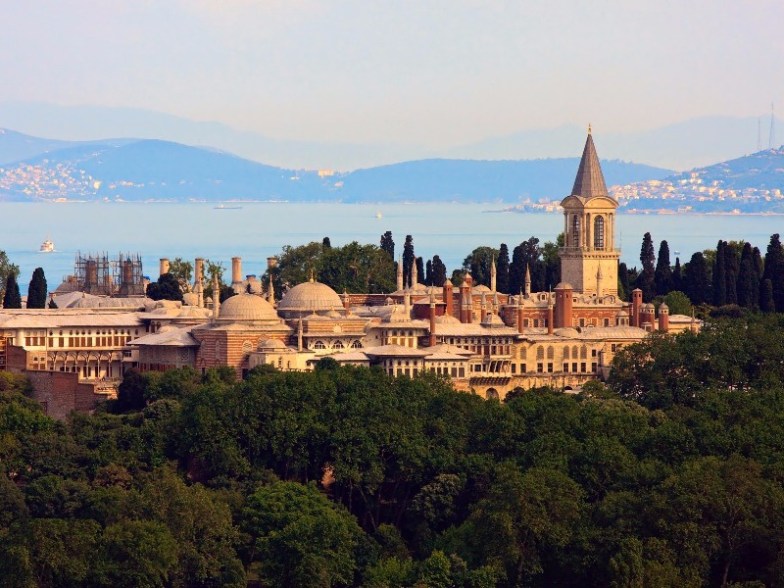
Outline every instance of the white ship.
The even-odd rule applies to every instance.
[[[54,252],[55,248],[53,241],[48,238],[40,245],[39,252],[45,253]]]

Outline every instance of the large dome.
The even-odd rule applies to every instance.
[[[218,320],[224,322],[278,321],[278,316],[274,309],[267,301],[260,297],[249,293],[240,293],[229,298],[221,304]]]
[[[291,288],[283,297],[278,305],[278,310],[284,313],[297,313],[328,312],[334,309],[340,309],[344,306],[341,298],[334,290],[325,284],[314,281],[308,281]]]

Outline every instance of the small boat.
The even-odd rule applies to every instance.
[[[39,248],[39,252],[44,253],[54,252],[55,250],[54,243],[48,238],[43,241]]]
[[[379,210],[379,212],[377,212],[375,216],[376,216],[377,219],[381,219],[382,218],[382,214]]]
[[[236,205],[229,205],[221,204],[216,206],[212,208],[219,210],[229,210],[242,209],[242,206]]]

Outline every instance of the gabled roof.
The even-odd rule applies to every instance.
[[[608,193],[597,153],[590,132],[589,132],[572,190],[571,195],[579,196],[586,199],[601,196],[607,197]]]

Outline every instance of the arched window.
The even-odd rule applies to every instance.
[[[564,349],[564,358],[565,360],[570,359],[570,351],[568,346],[567,345]]]
[[[596,216],[594,223],[594,248],[600,250],[604,250],[605,246],[605,222],[603,216]]]
[[[326,349],[326,346],[323,341],[319,340],[320,341],[316,341],[314,345],[314,349]]]
[[[341,341],[337,341],[333,344],[333,348],[336,349],[344,349],[344,345]]]
[[[544,359],[544,349],[542,346],[538,346],[537,348],[536,355],[537,359]]]
[[[497,400],[499,399],[499,395],[497,390],[493,388],[489,388],[486,392],[486,398],[489,399]]]
[[[581,359],[586,359],[587,357],[587,347],[583,345],[580,351],[580,355]]]
[[[580,245],[580,217],[575,213],[572,217],[572,224],[571,228],[572,238],[572,246],[576,247]]]
[[[358,340],[354,340],[351,345],[352,348],[357,349],[361,348],[362,346],[361,342]]]
[[[549,346],[547,350],[547,358],[550,359],[554,359],[554,348],[551,346]]]

